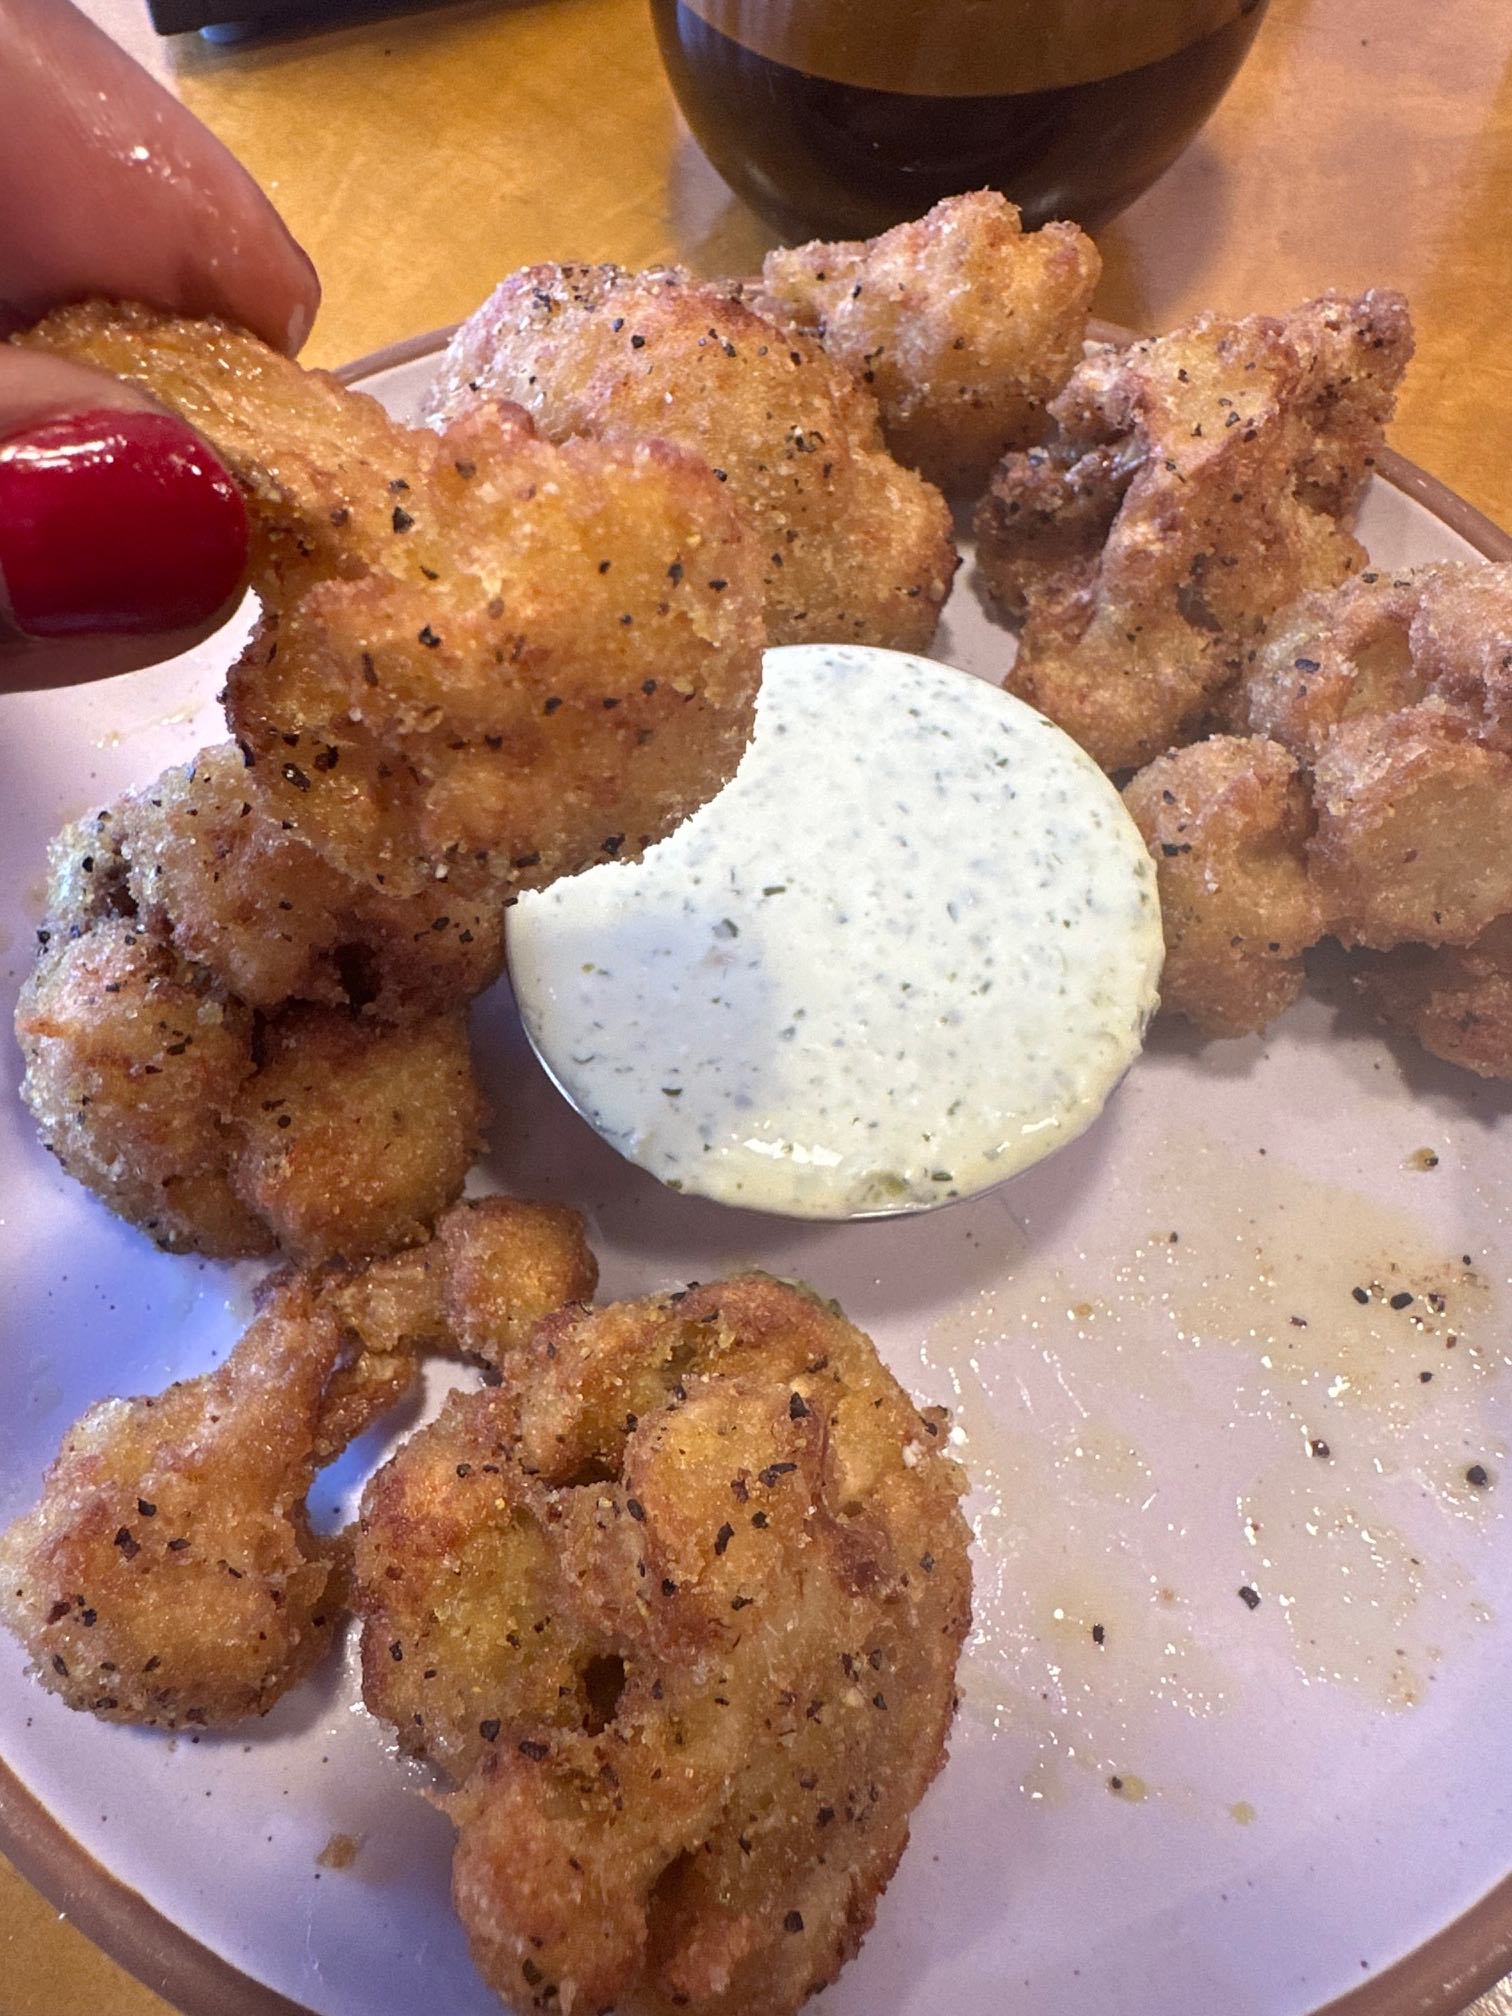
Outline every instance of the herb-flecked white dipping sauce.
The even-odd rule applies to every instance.
[[[570,1101],[618,1151],[671,1186],[752,1209],[818,1219],[912,1210],[972,1194],[1020,1171],[1086,1129],[1138,1051],[1155,1002],[1163,946],[1153,865],[1112,784],[1069,738],[1029,707],[982,680],[910,655],[867,647],[794,646],[767,652],[753,740],[731,784],[637,864],[607,864],[521,899],[509,915],[508,951],[515,992],[531,1041]]]

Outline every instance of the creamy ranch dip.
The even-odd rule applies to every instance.
[[[1153,865],[1113,786],[1073,742],[1029,707],[980,679],[907,654],[866,647],[795,646],[768,651],[752,743],[727,789],[636,864],[607,864],[521,899],[509,915],[508,962],[529,1037],[569,1100],[616,1149],[669,1185],[748,1208],[818,1219],[920,1208],[968,1195],[1018,1172],[1087,1128],[1138,1051],[1155,1002],[1162,947]]]

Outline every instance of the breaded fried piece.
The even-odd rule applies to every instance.
[[[127,918],[108,918],[76,938],[44,926],[48,942],[19,996],[15,1027],[26,1067],[20,1094],[36,1120],[42,1141],[72,1176],[165,1248],[232,1256],[269,1252],[274,1242],[264,1221],[235,1192],[229,1180],[241,1100],[255,1072],[250,1010],[217,996],[205,974],[191,967]]]
[[[112,807],[111,828],[123,853],[129,891],[142,922],[251,1006],[271,1011],[291,999],[366,1008],[384,1022],[399,1022],[463,1004],[491,984],[502,968],[504,897],[495,879],[462,863],[442,881],[431,880],[410,897],[395,896],[340,871],[265,810],[260,794],[249,789],[241,751],[228,742],[202,752]]]
[[[1278,626],[1237,694],[1239,713],[1252,732],[1272,735],[1309,762],[1321,752],[1332,729],[1347,721],[1394,713],[1433,695],[1463,719],[1467,735],[1487,747],[1512,752],[1512,565],[1444,561],[1392,574],[1368,571],[1339,589],[1303,597]]]
[[[1312,768],[1316,829],[1310,847],[1311,870],[1333,919],[1332,927],[1345,944],[1385,950],[1408,941],[1432,946],[1467,945],[1498,918],[1512,911],[1512,852],[1502,838],[1512,827],[1512,754],[1474,741],[1463,712],[1435,696],[1395,713],[1346,721],[1332,732]]]
[[[280,1249],[297,1258],[371,1255],[413,1242],[459,1194],[481,1142],[484,1107],[472,1070],[465,1015],[453,1011],[399,1027],[377,1025],[318,1007],[287,1008],[266,1030],[260,1067],[238,1110],[241,1144],[232,1168],[233,1187],[270,1230]]]
[[[581,1213],[569,1207],[495,1195],[456,1204],[441,1216],[430,1239],[399,1253],[355,1266],[328,1266],[318,1276],[321,1306],[334,1312],[345,1336],[360,1343],[360,1354],[338,1370],[327,1389],[322,1420],[322,1439],[333,1437],[332,1454],[373,1418],[402,1399],[414,1381],[420,1358],[437,1354],[460,1355],[499,1368],[508,1352],[519,1348],[540,1320],[566,1303],[591,1299],[598,1272]]]
[[[1427,689],[1467,719],[1474,739],[1485,747],[1512,755],[1512,563],[1491,565],[1474,562],[1423,568],[1414,577],[1420,593],[1410,638],[1413,661]]]
[[[879,403],[884,437],[896,458],[948,492],[979,496],[1004,452],[1040,442],[1048,427],[1047,407],[1080,358],[1091,299],[1102,268],[1093,242],[1074,224],[1054,221],[1033,232],[1022,232],[1018,208],[994,192],[984,190],[945,199],[920,218],[865,241],[809,244],[768,253],[753,308],[812,337],[871,388]]]
[[[494,1391],[453,1399],[369,1484],[356,1554],[367,1701],[413,1750],[437,1759],[461,1788],[448,1803],[459,1830],[453,1893],[483,1975],[517,2009],[661,2011],[686,2006],[751,2016],[787,2016],[854,1953],[906,1842],[909,1814],[942,1760],[957,1656],[970,1614],[961,1474],[943,1452],[943,1416],[917,1413],[860,1333],[808,1293],[751,1275],[678,1295],[549,1317]]]
[[[1415,667],[1410,635],[1421,597],[1422,577],[1369,570],[1335,589],[1306,594],[1281,618],[1235,695],[1236,711],[1244,731],[1280,742],[1301,761],[1309,764],[1320,754],[1333,730],[1344,721],[1394,712],[1425,697],[1426,677]]]
[[[228,714],[264,806],[348,874],[411,896],[454,859],[484,857],[510,889],[537,886],[607,858],[633,858],[727,781],[749,737],[762,641],[758,560],[739,512],[701,460],[659,443],[543,442],[521,413],[484,409],[443,433],[399,426],[371,401],[223,326],[96,302],[58,311],[20,339],[134,380],[196,425],[244,486],[258,534],[253,579],[265,616],[228,685]]]
[[[539,266],[507,278],[452,338],[428,403],[433,416],[452,423],[492,399],[518,402],[553,442],[580,436],[672,442],[711,463],[727,496],[751,515],[760,566],[768,643],[864,642],[920,651],[928,646],[956,566],[948,511],[940,495],[886,454],[872,395],[809,339],[780,330],[740,302],[727,285],[695,282],[677,268],[629,274],[614,266]]]
[[[1405,306],[1397,295],[1376,292],[1351,303],[1325,296],[1282,320],[1257,316],[1235,322],[1204,314],[1174,333],[1123,349],[1095,345],[1050,409],[1059,429],[1047,447],[1008,455],[977,515],[978,566],[1001,613],[1022,623],[1018,659],[1006,683],[1064,727],[1111,772],[1136,766],[1191,734],[1247,669],[1277,613],[1306,591],[1338,584],[1366,557],[1339,515],[1357,492],[1412,346]]]
[[[459,1193],[479,1141],[483,1107],[471,1067],[464,1012],[458,1009],[397,1027],[328,1007],[294,1006],[262,1019],[165,939],[144,929],[112,845],[128,824],[114,812],[75,824],[53,843],[51,887],[56,906],[42,930],[38,963],[20,992],[15,1025],[26,1068],[21,1090],[44,1143],[72,1175],[165,1247],[231,1257],[282,1250],[303,1260],[380,1251],[414,1240]]]
[[[1414,349],[1409,311],[1402,295],[1388,290],[1372,290],[1355,300],[1332,292],[1307,302],[1281,318],[1282,333],[1303,366],[1298,416],[1309,445],[1299,471],[1298,497],[1310,508],[1336,520],[1350,521],[1367,483],[1374,456],[1394,411],[1396,391]]]
[[[1185,1017],[1210,1036],[1237,1036],[1260,1030],[1294,1001],[1303,987],[1302,953],[1322,936],[1328,922],[1308,871],[1307,846],[1311,820],[1306,780],[1298,764],[1279,744],[1259,738],[1216,737],[1164,755],[1139,772],[1124,790],[1124,801],[1155,858],[1167,950],[1160,991],[1162,1008]]]
[[[1463,949],[1405,946],[1384,954],[1359,954],[1352,963],[1351,978],[1366,1006],[1385,1025],[1412,1034],[1431,1054],[1487,1078],[1512,1078],[1512,918],[1501,918]]]
[[[54,937],[75,936],[103,921],[132,915],[135,908],[129,893],[127,864],[122,849],[123,835],[113,806],[72,822],[50,840],[47,847],[46,924],[38,936],[43,949]]]
[[[567,1305],[590,1302],[597,1285],[597,1264],[587,1245],[582,1214],[570,1206],[493,1196],[451,1210],[438,1221],[435,1235],[444,1255],[444,1314],[456,1349],[501,1371],[508,1355],[522,1349],[543,1316]]]
[[[454,1208],[442,1222],[446,1237],[359,1268],[336,1265],[282,1273],[263,1287],[258,1315],[222,1367],[151,1397],[101,1402],[69,1430],[35,1509],[0,1534],[0,1619],[22,1639],[45,1685],[76,1706],[117,1721],[208,1726],[264,1712],[320,1658],[345,1608],[345,1543],[312,1535],[304,1502],[314,1474],[411,1391],[425,1354],[473,1348],[452,1330],[445,1313],[449,1255],[470,1256],[467,1290],[485,1313],[508,1306],[520,1323],[541,1319],[559,1305],[561,1287],[590,1294],[597,1272],[577,1213],[503,1197]]]
[[[41,1682],[73,1706],[115,1721],[210,1727],[264,1712],[322,1656],[341,1612],[334,1546],[311,1535],[305,1509],[327,1385],[348,1350],[336,1321],[319,1310],[309,1282],[295,1282],[275,1295],[222,1366],[152,1398],[101,1401],[67,1435],[36,1508],[0,1535],[0,1618],[24,1643]]]

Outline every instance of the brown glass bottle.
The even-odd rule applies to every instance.
[[[867,0],[650,0],[663,59],[682,110],[705,153],[732,188],[788,238],[867,235],[921,213],[942,196],[987,186],[1019,203],[1028,226],[1065,216],[1093,229],[1127,205],[1175,159],[1220,99],[1260,26],[1267,0],[1134,0],[1102,0],[1112,34],[1098,34],[1098,0],[1036,0],[1014,47],[1022,1],[956,0],[893,0],[893,20]],[[1107,63],[1154,48],[1158,54],[1109,70]]]

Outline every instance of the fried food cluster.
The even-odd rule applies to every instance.
[[[208,928],[226,896],[216,879],[214,846],[183,841],[180,868],[198,903],[190,942],[216,956],[221,972],[184,953],[163,903],[172,872],[144,836],[193,806],[194,782],[171,772],[164,791],[116,806],[67,830],[53,845],[49,903],[36,965],[20,993],[15,1025],[26,1068],[21,1091],[46,1145],[71,1174],[166,1248],[230,1257],[281,1249],[293,1257],[362,1256],[413,1241],[458,1194],[479,1144],[484,1109],[471,1066],[463,992],[446,1001],[431,977],[411,991],[402,1021],[385,1021],[326,999],[247,1002],[221,977],[226,970],[313,956],[314,939],[297,940],[305,894],[291,898],[287,937],[229,938]],[[262,886],[259,905],[279,916],[276,880]],[[154,892],[140,906],[134,888]]]
[[[243,331],[94,302],[56,312],[19,339],[133,380],[200,430],[245,489],[256,534],[253,578],[264,616],[228,687],[228,715],[263,807],[347,875],[408,897],[454,863],[487,863],[505,894],[608,859],[632,858],[710,796],[731,776],[750,733],[762,642],[761,561],[739,511],[701,459],[659,441],[543,441],[519,410],[481,407],[441,432],[398,425],[373,401],[275,354]]]
[[[1487,1078],[1512,1078],[1512,916],[1505,916],[1466,946],[1435,948],[1412,944],[1384,954],[1361,953],[1353,964],[1352,978],[1361,1001],[1383,1025],[1413,1036],[1433,1055]]]
[[[1240,1035],[1263,1027],[1297,999],[1305,979],[1301,954],[1323,934],[1321,905],[1308,871],[1307,846],[1312,817],[1305,775],[1285,749],[1262,739],[1219,736],[1160,757],[1134,776],[1123,799],[1156,860],[1166,951],[1161,987],[1162,1004],[1184,1014],[1210,1036]]]
[[[466,1002],[491,985],[503,967],[504,896],[496,879],[465,865],[403,897],[343,872],[266,810],[235,744],[227,743],[201,752],[100,815],[126,868],[126,886],[138,919],[254,1009],[272,1010],[291,1000],[364,1010],[384,1022],[404,1022]]]
[[[430,1244],[365,1269],[324,1268],[275,1279],[255,1320],[220,1368],[149,1397],[105,1401],[90,1409],[67,1434],[36,1507],[0,1535],[0,1619],[23,1641],[42,1682],[70,1705],[106,1719],[166,1726],[217,1726],[264,1712],[319,1661],[345,1611],[347,1543],[312,1532],[306,1500],[315,1473],[411,1389],[424,1351],[455,1350],[499,1360],[533,1323],[566,1300],[592,1294],[597,1272],[576,1212],[495,1197],[448,1213]]]
[[[1365,560],[1348,526],[1412,348],[1407,307],[1395,293],[1371,292],[1353,301],[1326,295],[1281,318],[1200,316],[1175,332],[1127,347],[1095,345],[1049,408],[1057,429],[1047,445],[1007,456],[977,514],[978,566],[1000,612],[1021,625],[1017,660],[1006,684],[1070,732],[1109,772],[1131,769],[1203,731],[1251,667],[1274,620],[1302,594],[1338,585]]]
[[[445,1803],[458,1829],[453,1896],[484,1977],[517,2009],[665,2011],[674,2007],[787,2016],[854,1953],[906,1843],[910,1813],[943,1759],[957,1656],[970,1617],[967,1536],[939,1412],[917,1413],[861,1333],[807,1292],[748,1275],[681,1294],[548,1317],[493,1390],[453,1399],[368,1485],[355,1557],[366,1699],[412,1753],[436,1759],[457,1788]]]
[[[753,306],[771,319],[809,335],[872,390],[880,407],[883,433],[894,456],[949,493],[979,497],[1003,454],[1042,441],[1048,428],[1047,403],[1060,392],[1080,358],[1090,304],[1102,267],[1095,245],[1075,224],[1056,221],[1026,234],[1015,205],[986,190],[946,199],[916,221],[904,223],[868,241],[809,244],[768,253]]]
[[[454,336],[429,399],[429,412],[441,422],[487,431],[489,401],[516,401],[565,455],[577,444],[664,441],[710,462],[728,501],[748,515],[753,531],[768,643],[855,642],[918,650],[927,649],[957,564],[948,509],[939,493],[893,460],[884,447],[875,400],[857,378],[808,337],[778,328],[742,302],[729,284],[695,282],[676,268],[630,273],[612,266],[540,265],[509,276]],[[727,572],[721,561],[686,565],[678,590]]]
[[[1377,955],[1357,963],[1361,995],[1382,1020],[1416,1034],[1432,1052],[1486,1075],[1512,1075],[1512,1018],[1508,1014],[1512,860],[1500,839],[1512,822],[1512,565],[1444,563],[1397,575],[1367,571],[1335,591],[1302,598],[1280,624],[1229,702],[1241,735],[1204,741],[1158,758],[1130,782],[1124,798],[1155,854],[1169,946],[1162,1000],[1214,1034],[1262,1028],[1300,989],[1302,950],[1326,934]]]

